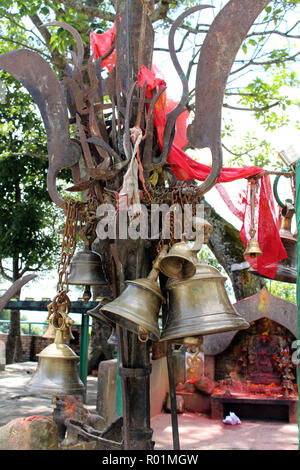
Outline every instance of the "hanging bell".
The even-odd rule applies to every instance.
[[[161,304],[165,300],[156,281],[148,278],[142,278],[132,281],[125,281],[126,286],[121,295],[103,307],[100,310],[107,319],[112,322],[117,324],[139,335],[139,341],[145,341],[149,338],[156,341],[160,338],[160,332],[158,326],[158,315]]]
[[[261,256],[263,253],[260,248],[257,240],[253,238],[251,238],[247,244],[247,247],[245,253],[244,251],[244,256],[246,256],[252,258],[256,258],[257,256]]]
[[[45,332],[42,337],[45,338],[51,339],[55,339],[56,335],[56,330],[54,326],[50,323],[49,324]],[[69,339],[74,339],[70,328],[69,328],[65,331],[64,332],[64,339],[65,341]]]
[[[91,316],[97,320],[106,324],[112,327],[114,327],[114,323],[110,321],[109,320],[109,319],[105,317],[105,315],[101,312],[101,308],[105,305],[111,301],[111,299],[103,298],[105,299],[103,299],[92,309],[87,311],[87,314]]]
[[[86,248],[84,250],[77,253],[74,257],[71,263],[71,268],[70,273],[68,277],[68,284],[73,285],[106,285],[107,283],[103,271],[102,265],[101,258],[99,254]]]
[[[148,340],[157,341],[160,337],[160,331],[158,325],[158,316],[161,305],[165,300],[157,283],[159,272],[158,266],[160,259],[164,257],[167,247],[163,247],[161,251],[154,262],[153,267],[147,278],[142,278],[131,281],[125,281],[126,286],[121,295],[101,308],[100,310],[107,319],[114,324],[118,324],[122,327],[138,335],[138,339],[143,342]]]
[[[52,324],[50,322],[49,324],[44,334],[43,333],[43,338],[54,339],[55,339],[56,331],[56,330]]]
[[[170,278],[179,279],[185,279],[189,278],[195,274],[196,270],[196,258],[193,252],[185,241],[181,241],[174,244],[166,255],[160,259],[158,266],[159,270],[166,276]]]
[[[246,329],[250,326],[247,321],[239,315],[232,305],[229,299],[224,285],[226,278],[215,268],[204,262],[197,262],[195,275],[189,279],[181,280],[169,279],[166,285],[169,295],[169,303],[167,319],[161,336],[161,340],[170,341],[180,344],[191,345],[191,337],[224,332],[234,330]]]
[[[26,389],[31,393],[35,395],[50,395],[54,396],[75,395],[83,394],[84,390],[84,385],[80,379],[78,373],[78,367],[77,363],[79,358],[69,346],[60,341],[48,345],[41,353],[37,354],[39,361],[37,369],[32,378],[26,386]]]
[[[282,260],[277,263],[277,269],[275,277],[269,279],[276,280],[282,282],[297,283],[297,237],[291,233],[291,221],[295,211],[294,207],[290,200],[285,200],[286,203],[282,210],[281,215],[281,226],[279,232],[280,237],[287,254],[287,258]],[[268,277],[259,273],[255,269],[251,268],[249,270],[250,273],[257,275],[261,277]],[[269,264],[268,267],[271,268],[273,264]],[[275,262],[274,265],[275,268]]]
[[[115,324],[112,322],[107,318],[105,316],[100,310],[105,304],[109,302],[107,299],[102,299],[101,301],[94,309],[87,311],[87,313],[101,322],[105,323],[105,324],[110,326],[112,329],[111,334],[107,341],[108,344],[114,345],[118,344],[118,338],[116,334]]]

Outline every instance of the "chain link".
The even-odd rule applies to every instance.
[[[72,199],[66,201],[67,210],[66,211],[66,220],[65,227],[63,235],[61,257],[58,267],[58,274],[57,293],[64,291],[64,287],[67,292],[68,290],[68,277],[70,273],[71,266],[70,265],[72,259],[76,248],[76,232],[78,221],[78,215],[79,209],[82,204],[80,201],[76,201]]]

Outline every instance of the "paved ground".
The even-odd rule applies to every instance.
[[[195,413],[185,413],[178,416],[180,446],[182,450],[273,450],[297,450],[298,446],[298,426],[285,423],[281,423],[257,421],[244,421],[242,424],[234,426],[224,424],[219,420],[213,420],[205,416],[200,416]],[[156,443],[156,450],[165,450],[172,449],[172,431],[170,415],[165,414],[154,417],[151,424],[154,431],[153,439]]]
[[[185,413],[178,416],[180,444],[182,450],[282,450],[298,450],[298,426],[286,423],[255,421],[245,421],[235,426],[226,425],[219,421],[193,413]],[[36,368],[36,363],[29,362],[7,365],[4,371],[0,371],[0,427],[17,417],[36,415],[52,416],[53,405],[50,398],[28,396],[24,387]],[[170,414],[161,414],[154,417],[151,422],[151,426],[154,431],[153,436],[155,443],[155,450],[172,450],[172,430]],[[87,383],[87,401],[85,405],[90,411],[95,411],[97,388],[97,377],[88,376]]]

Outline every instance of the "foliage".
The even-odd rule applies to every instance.
[[[6,89],[5,102],[0,104],[0,196],[1,200],[0,223],[0,255],[2,274],[6,279],[20,276],[27,271],[51,268],[58,250],[58,236],[55,229],[55,220],[59,221],[59,213],[51,201],[46,188],[47,156],[46,140],[44,128],[32,102],[31,98],[11,76],[3,73],[1,77]],[[18,272],[10,275],[6,268],[8,259],[14,259],[18,264]]]
[[[9,330],[9,323],[2,323],[2,321],[0,323],[0,333],[5,334],[7,334]],[[0,313],[0,320],[8,320],[10,319],[10,311],[5,309]]]
[[[271,280],[266,280],[266,286],[268,290],[271,294],[280,298],[286,300],[295,304],[297,303],[296,298],[296,285],[294,284],[287,283]]]

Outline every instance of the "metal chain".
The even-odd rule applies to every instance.
[[[71,199],[67,199],[65,202],[66,206],[66,221],[63,236],[60,261],[57,269],[58,273],[57,293],[52,302],[47,307],[48,311],[48,315],[47,319],[57,332],[61,331],[61,336],[56,335],[55,342],[59,342],[64,340],[64,336],[68,330],[69,331],[69,335],[72,339],[71,326],[74,322],[68,315],[69,310],[71,303],[67,294],[68,290],[68,278],[70,271],[70,264],[76,248],[76,233],[78,221],[78,214],[79,210],[82,206],[82,202]]]
[[[68,290],[68,276],[70,272],[70,264],[76,248],[76,232],[78,221],[78,215],[79,209],[82,204],[80,201],[76,201],[72,199],[66,201],[67,210],[66,211],[66,220],[65,227],[63,235],[61,257],[58,267],[58,274],[57,293],[64,291],[64,287],[67,292]]]

